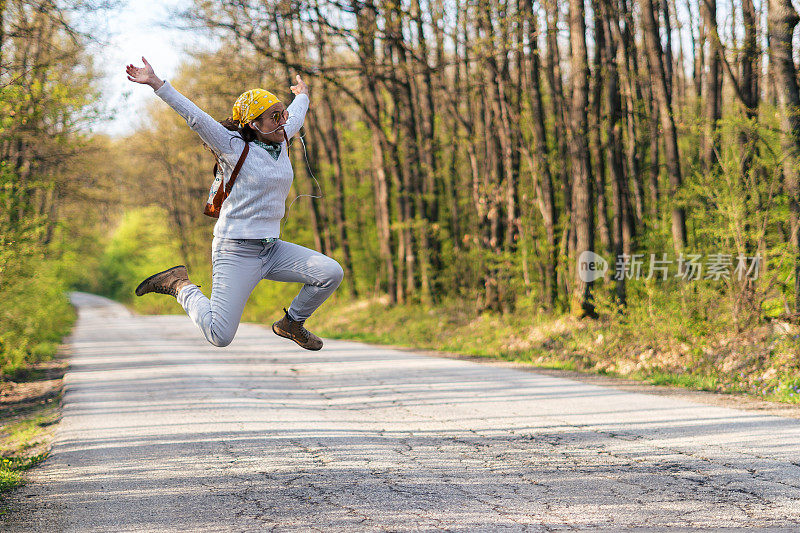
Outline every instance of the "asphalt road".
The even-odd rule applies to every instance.
[[[186,316],[133,316],[119,305],[93,295],[74,294],[81,313],[72,337],[72,363],[65,379],[64,411],[51,457],[32,474],[31,482],[6,503],[12,510],[0,520],[1,531],[363,531],[450,530],[454,531],[659,530],[754,528],[793,531],[800,529],[800,420],[704,404],[677,398],[629,392],[532,372],[340,341],[328,341],[321,352],[306,352],[261,326],[244,324],[229,348],[211,347]]]

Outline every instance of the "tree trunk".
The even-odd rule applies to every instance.
[[[558,255],[558,244],[556,234],[558,222],[558,213],[556,209],[553,182],[548,161],[548,153],[544,111],[541,94],[540,79],[539,52],[537,44],[538,23],[536,14],[531,0],[526,0],[526,8],[529,24],[530,44],[528,88],[533,126],[534,154],[536,193],[537,203],[543,220],[547,244],[545,255],[545,297],[546,307],[552,310],[558,297],[556,274]]]
[[[595,180],[595,193],[597,208],[597,223],[600,243],[604,252],[612,252],[614,247],[607,209],[606,186],[606,166],[605,151],[601,131],[603,127],[603,113],[602,102],[604,78],[606,74],[603,63],[603,51],[607,37],[602,24],[599,4],[598,0],[592,0],[591,3],[594,14],[594,47],[593,62],[590,80],[590,107],[591,111],[588,118],[589,141],[592,169]]]
[[[759,80],[760,64],[759,60],[761,53],[758,43],[758,20],[754,5],[752,0],[742,0],[742,12],[745,32],[741,62],[740,87],[745,100],[747,118],[756,118],[758,103],[760,98],[759,89]]]
[[[772,36],[768,30],[766,36],[768,57],[766,81],[766,85],[765,89],[767,102],[774,106],[778,106],[777,95],[777,85],[775,67],[775,59],[773,56],[773,51]],[[769,21],[772,7],[770,2],[766,2],[767,8],[767,20]]]
[[[664,23],[663,23],[665,43],[664,50],[664,60],[665,80],[670,97],[670,99],[674,99],[674,84],[673,65],[674,63],[672,47],[672,35],[671,20],[668,2],[667,0],[656,0],[660,3],[661,13]]]
[[[572,208],[572,175],[566,118],[565,89],[562,81],[560,53],[558,43],[558,29],[559,13],[557,0],[544,0],[547,24],[547,50],[545,66],[550,92],[549,98],[551,114],[554,118],[554,132],[557,149],[558,174],[563,202],[564,219],[566,223],[563,228],[559,253],[562,257],[570,255],[570,243],[574,240]],[[570,295],[572,291],[570,274],[573,270],[568,266],[567,271],[558,270],[558,286],[563,288],[565,294]]]
[[[587,139],[589,94],[588,87],[589,72],[586,39],[586,27],[583,0],[570,0],[569,20],[570,38],[572,95],[570,149],[573,165],[574,188],[573,193],[573,209],[575,216],[576,241],[575,262],[583,252],[592,252],[594,248],[593,184]],[[592,296],[592,281],[585,281],[586,276],[581,276],[581,269],[577,267],[572,299],[572,308],[574,313],[580,316],[596,316]]]
[[[648,120],[649,142],[649,152],[650,160],[648,177],[649,185],[649,214],[653,225],[657,224],[659,218],[660,188],[660,145],[659,116],[660,116],[658,104],[655,99],[653,86],[652,75],[651,82],[648,88],[648,97],[649,115]]]
[[[682,184],[682,176],[677,141],[677,134],[673,114],[672,104],[666,80],[662,57],[662,51],[656,23],[652,0],[642,0],[641,4],[646,46],[650,62],[654,96],[658,104],[663,137],[664,141],[666,166],[670,184],[670,198],[673,203],[672,212],[672,225],[673,245],[677,256],[686,245],[686,216],[684,208],[674,204],[676,196]]]
[[[700,104],[703,93],[703,71],[705,63],[705,49],[704,44],[706,41],[706,37],[702,20],[702,16],[699,16],[700,20],[698,24],[697,33],[697,37],[692,40],[694,53],[693,70],[693,81],[698,105]],[[703,8],[700,5],[703,0],[698,0],[698,10],[702,11]],[[687,0],[687,5],[691,13],[691,0]],[[693,11],[690,20],[695,19]]]
[[[774,62],[775,83],[782,130],[783,167],[785,187],[789,197],[789,220],[791,236],[790,243],[794,252],[795,296],[794,309],[795,313],[800,313],[800,227],[800,189],[797,165],[797,160],[800,155],[800,116],[797,111],[800,107],[800,94],[798,89],[797,72],[793,57],[792,35],[800,19],[790,0],[769,0],[768,32],[770,36],[771,55]]]
[[[5,16],[7,0],[0,0],[0,69],[8,71],[8,67],[3,63],[4,57],[3,53],[4,49],[5,39]]]
[[[613,40],[609,37],[604,42],[603,69],[606,74],[606,87],[605,94],[609,125],[608,128],[610,157],[609,164],[614,212],[613,226],[614,248],[614,259],[625,253],[630,254],[633,229],[622,151],[622,115],[618,73],[619,67],[616,63],[617,51]],[[607,36],[611,31],[610,25],[616,23],[612,18],[615,14],[609,5],[611,0],[602,0],[596,7],[600,12],[600,21]],[[624,276],[616,282],[616,292],[619,303],[625,306],[626,300],[625,280]]]
[[[720,50],[715,38],[711,38],[708,43],[709,50],[706,56],[705,75],[705,100],[703,148],[703,162],[706,173],[718,165],[717,151],[718,147],[716,128],[721,113],[720,98],[721,94],[720,65]],[[717,28],[716,13],[716,0],[701,0],[701,11],[705,28]]]
[[[461,48],[457,38],[453,40],[452,58],[456,58],[453,64],[448,64],[445,54],[446,50],[445,42],[447,35],[444,22],[446,12],[442,0],[435,0],[432,6],[436,44],[434,74],[435,83],[440,89],[439,95],[442,100],[438,105],[443,111],[441,131],[450,137],[443,142],[438,138],[434,141],[440,154],[437,159],[438,168],[441,169],[438,176],[440,200],[438,204],[438,220],[445,222],[446,231],[456,256],[461,252],[463,235],[459,197],[465,187],[464,173],[458,171],[461,152],[462,140],[459,130],[459,121],[455,114],[457,110],[456,96],[462,94],[460,90],[460,72],[459,61]],[[452,280],[456,283],[446,287],[441,280],[434,280],[436,293],[448,290],[459,290],[461,280]],[[455,9],[455,31],[457,36],[461,8],[457,5]],[[437,274],[446,268],[440,253]]]

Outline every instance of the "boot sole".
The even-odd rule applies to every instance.
[[[158,276],[166,273],[177,268],[185,267],[185,265],[177,265],[179,266],[172,267],[164,271],[162,271],[150,276],[144,280],[139,284],[135,290],[135,293],[138,297],[148,293],[153,291],[145,291],[144,286],[149,282]]]
[[[276,323],[273,323],[272,328],[273,332],[277,335],[281,337],[286,338],[293,341],[301,347],[307,350],[316,351],[320,350],[323,347],[321,346],[318,348],[307,347],[302,344],[291,335],[276,327]]]

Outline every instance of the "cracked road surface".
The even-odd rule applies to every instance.
[[[64,411],[50,459],[32,473],[32,481],[5,504],[13,510],[0,520],[0,531],[326,531],[471,530],[493,531],[721,529],[741,527],[792,531],[800,528],[800,421],[654,395],[627,392],[536,373],[341,341],[328,341],[321,352],[304,351],[261,326],[243,323],[233,344],[223,350],[209,345],[186,316],[135,316],[110,300],[79,293],[72,295],[81,315],[71,338],[71,367],[65,379]]]

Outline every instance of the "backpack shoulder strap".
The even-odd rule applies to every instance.
[[[234,184],[240,170],[246,158],[249,151],[249,143],[246,142],[242,153],[236,165],[233,170],[229,179],[225,186],[226,194],[229,194]]]

